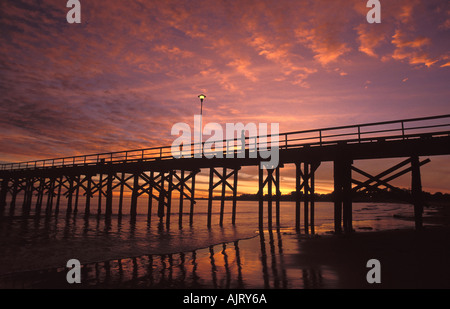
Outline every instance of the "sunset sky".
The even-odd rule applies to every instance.
[[[170,135],[172,125],[178,122],[193,124],[193,115],[199,113],[200,105],[197,95],[204,92],[207,97],[203,106],[204,122],[280,123],[280,132],[444,114],[450,114],[450,2],[446,0],[381,0],[381,24],[369,24],[366,20],[366,0],[189,0],[81,1],[81,24],[68,24],[66,20],[66,1],[56,0],[37,1],[1,0],[0,5],[0,114],[0,162],[10,162],[170,145],[174,138]],[[448,156],[431,158],[432,162],[422,168],[424,190],[450,192],[450,165]],[[332,185],[330,165],[324,164],[317,178],[319,191],[329,192]],[[358,164],[369,171],[380,172],[398,162],[379,164],[375,161]],[[293,187],[293,168],[287,168],[283,175],[287,193]],[[245,170],[243,186],[239,191],[245,191],[245,178],[254,179],[254,172]],[[408,175],[397,184],[409,188],[410,180]]]

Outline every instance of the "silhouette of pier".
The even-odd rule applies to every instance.
[[[22,212],[28,215],[34,204],[36,216],[44,212],[48,215],[58,214],[62,197],[67,199],[66,214],[77,213],[81,197],[85,200],[84,214],[89,217],[93,212],[91,203],[97,198],[97,215],[104,213],[106,219],[110,219],[113,213],[113,193],[119,194],[117,216],[122,217],[125,190],[131,191],[130,215],[133,220],[137,216],[138,198],[146,197],[148,201],[147,207],[148,221],[154,213],[153,206],[157,207],[157,217],[169,227],[172,213],[172,193],[179,192],[179,226],[183,224],[183,207],[187,201],[189,205],[189,220],[192,225],[195,213],[195,193],[196,175],[203,169],[209,169],[208,204],[207,227],[211,226],[214,188],[221,188],[220,211],[220,225],[223,225],[225,196],[227,187],[232,191],[232,224],[236,223],[236,200],[239,170],[245,166],[253,166],[258,170],[259,226],[264,227],[264,211],[267,211],[267,226],[280,225],[280,170],[287,164],[296,164],[296,201],[295,212],[296,230],[301,231],[301,205],[303,201],[303,228],[305,233],[314,233],[314,212],[315,172],[322,162],[333,162],[334,186],[334,214],[335,232],[352,232],[352,195],[355,191],[388,189],[394,192],[399,191],[389,182],[407,173],[411,173],[411,194],[409,202],[414,205],[415,225],[418,230],[422,227],[423,202],[420,168],[431,160],[419,158],[425,156],[450,155],[450,115],[439,116],[370,123],[282,133],[276,135],[243,137],[215,143],[214,153],[222,153],[223,157],[207,158],[204,151],[206,143],[189,145],[187,153],[185,148],[178,150],[182,158],[174,159],[172,146],[161,147],[58,158],[25,162],[0,164],[0,213],[5,216],[9,204],[9,213],[13,215],[18,194],[23,193]],[[383,158],[406,158],[402,162],[375,175],[366,172],[353,165],[355,160],[383,159]],[[275,146],[279,151],[279,164],[271,168],[260,169],[260,163],[267,160],[261,153]],[[275,204],[275,224],[273,220],[273,204]],[[277,143],[269,143],[276,136]],[[263,197],[266,188],[267,200]],[[357,175],[365,180],[355,179]]]

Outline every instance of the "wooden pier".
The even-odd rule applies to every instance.
[[[394,192],[399,191],[389,182],[407,173],[411,173],[411,188],[410,201],[414,206],[416,229],[422,228],[423,200],[420,167],[429,162],[431,156],[450,154],[450,114],[432,117],[398,120],[283,133],[277,135],[278,141],[273,147],[277,147],[279,152],[279,164],[269,169],[260,169],[260,163],[265,160],[259,156],[250,156],[250,152],[261,147],[267,147],[267,136],[245,137],[245,144],[233,150],[236,155],[232,158],[211,158],[192,156],[177,159],[172,156],[171,146],[15,163],[0,164],[0,216],[14,215],[17,196],[23,194],[22,213],[28,215],[34,206],[35,215],[59,214],[62,197],[67,200],[66,214],[79,213],[80,205],[84,204],[84,216],[103,215],[109,221],[113,213],[113,193],[118,196],[118,218],[123,215],[124,197],[126,192],[131,192],[130,217],[136,219],[139,198],[146,198],[148,202],[146,210],[150,221],[155,209],[160,222],[170,226],[172,209],[172,193],[179,193],[178,226],[182,227],[185,202],[189,203],[189,224],[193,222],[195,215],[195,191],[196,175],[202,170],[209,170],[207,227],[212,227],[213,191],[221,190],[219,224],[223,225],[225,196],[230,190],[232,194],[232,224],[236,223],[238,176],[241,167],[254,166],[258,171],[259,227],[280,226],[280,174],[285,165],[294,163],[296,172],[295,224],[298,231],[302,230],[301,207],[303,201],[303,232],[314,233],[315,172],[322,162],[333,162],[334,186],[334,214],[335,232],[352,232],[352,194],[362,190],[379,190],[385,187]],[[354,165],[354,161],[383,158],[405,158],[402,162],[375,175],[367,173]],[[240,139],[223,141],[223,145],[239,145]],[[213,150],[225,153],[230,151],[224,148]],[[191,144],[191,150],[198,149],[199,145]],[[96,212],[94,206],[94,197],[97,203]],[[263,190],[267,190],[266,198]]]

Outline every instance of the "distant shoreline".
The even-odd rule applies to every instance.
[[[373,192],[358,192],[353,194],[352,199],[353,202],[370,202],[393,203],[411,203],[410,191],[406,189],[402,189],[401,191],[395,192],[384,190]],[[423,192],[425,205],[450,205],[450,194],[438,192],[435,193]],[[322,194],[315,193],[314,197],[314,201],[319,202],[321,201],[326,202],[334,202],[334,193]],[[259,201],[259,194],[242,194],[236,197],[236,200],[241,201]],[[296,201],[296,193],[294,191],[289,194],[280,194],[280,201]],[[223,200],[233,200],[233,196],[226,195]],[[213,196],[212,200],[221,200],[222,196]],[[197,197],[196,200],[208,200],[208,197]],[[263,198],[265,201],[269,198],[266,193]],[[300,201],[304,201],[303,193],[300,196]],[[276,201],[276,195],[272,195],[272,200]]]

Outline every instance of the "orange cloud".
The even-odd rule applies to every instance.
[[[423,64],[428,67],[439,61],[438,59],[430,57],[428,53],[422,50],[424,47],[431,44],[431,39],[424,37],[417,37],[411,40],[407,39],[405,33],[399,30],[398,29],[392,38],[392,43],[395,47],[392,58],[396,60],[407,60],[410,64],[417,65]]]
[[[384,24],[380,25],[373,25],[365,23],[359,25],[355,28],[358,36],[358,40],[360,44],[358,50],[372,57],[378,57],[374,49],[381,44],[385,39],[384,29],[382,28]]]
[[[333,27],[331,24],[325,23],[313,29],[303,28],[298,28],[296,31],[296,36],[299,42],[304,44],[314,52],[314,59],[318,61],[322,66],[338,60],[338,58],[342,56],[351,50],[346,43],[340,41],[338,38],[339,37],[337,27]]]
[[[235,59],[227,64],[230,65],[228,66],[234,67],[237,71],[238,72],[243,75],[250,80],[254,82],[258,81],[255,75],[251,70],[251,63],[249,60],[245,60],[241,58],[242,59]]]

